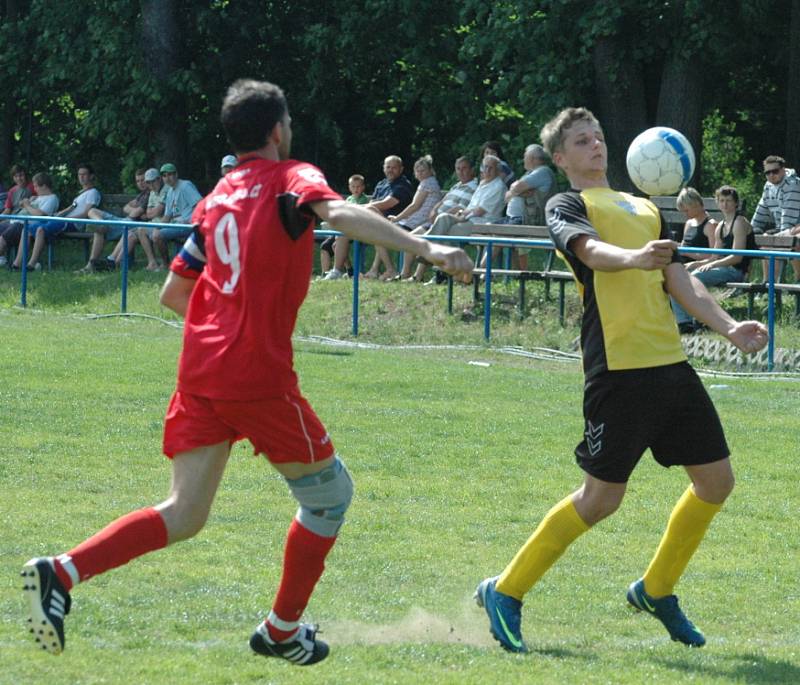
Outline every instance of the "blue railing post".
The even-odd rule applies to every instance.
[[[123,245],[121,284],[121,312],[126,314],[127,308],[128,265],[128,226],[123,226],[122,246]]]
[[[358,335],[359,303],[359,280],[361,267],[362,251],[362,243],[357,240],[353,241],[354,249],[354,256],[353,260],[354,264],[353,273],[353,295],[352,318],[352,333],[356,338]]]
[[[488,341],[490,337],[491,319],[491,293],[492,271],[492,263],[493,243],[488,241],[486,247],[485,289],[484,306],[484,338]]]
[[[768,344],[768,371],[772,371],[774,366],[774,336],[775,314],[775,256],[769,256],[768,283],[768,333],[769,337]]]
[[[27,273],[29,229],[27,221],[23,221],[21,240],[19,247],[20,255],[21,284],[20,299],[20,307],[26,307],[27,303],[27,298],[26,294],[27,286]]]

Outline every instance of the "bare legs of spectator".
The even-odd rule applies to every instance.
[[[132,228],[128,233],[128,247],[129,263],[132,262],[135,251],[135,247],[138,241],[136,231]],[[110,258],[114,260],[115,264],[119,266],[122,262],[123,240],[121,237],[110,254]]]
[[[393,280],[397,275],[397,271],[388,250],[384,247],[376,246],[375,251],[375,258],[369,271],[363,275],[366,278],[379,278],[384,281]],[[386,269],[383,274],[379,275],[381,262]]]
[[[141,245],[147,259],[146,270],[153,271],[158,271],[160,267],[157,261],[147,228],[141,227],[136,230],[136,235]]]
[[[324,274],[331,270],[332,261],[331,257],[327,251],[321,248],[320,253],[320,265],[321,273]]]
[[[350,239],[343,235],[341,236],[337,236],[334,245],[334,249],[333,268],[341,272],[344,272],[349,262]]]
[[[421,282],[426,267],[425,263],[420,262],[412,275],[412,268],[414,264],[415,256],[413,253],[403,252],[403,266],[400,279]],[[423,235],[428,234],[429,226],[420,226],[411,231],[412,235]],[[422,272],[420,275],[420,267],[422,267]]]
[[[46,244],[46,235],[44,229],[40,227],[36,230],[34,242],[27,265],[27,269],[31,270],[35,269],[36,264]],[[14,263],[14,267],[19,268],[21,264],[22,252],[22,246],[20,242]]]
[[[158,251],[163,263],[165,267],[168,267],[170,263],[169,248],[168,242],[161,236],[161,232],[158,228],[153,231],[153,242]]]

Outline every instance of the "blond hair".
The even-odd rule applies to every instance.
[[[541,131],[540,136],[544,147],[548,154],[552,157],[555,152],[563,150],[563,142],[567,131],[574,124],[580,121],[584,121],[599,127],[599,122],[592,112],[583,107],[576,108],[572,107],[561,110],[555,117],[545,124]]]

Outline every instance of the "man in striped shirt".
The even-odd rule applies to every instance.
[[[800,179],[794,169],[787,169],[785,161],[781,156],[771,155],[764,158],[763,167],[766,180],[762,194],[751,221],[755,233],[774,232],[786,235],[800,235]],[[800,260],[790,260],[795,276],[795,281],[800,282]],[[768,270],[768,261],[763,261],[765,281]],[[779,275],[781,269],[776,269]]]

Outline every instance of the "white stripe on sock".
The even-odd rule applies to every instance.
[[[297,621],[292,622],[284,621],[271,610],[267,618],[267,623],[280,630],[285,632],[289,632],[297,630],[301,622]]]
[[[73,584],[76,585],[80,583],[80,575],[71,557],[67,554],[62,554],[56,558],[68,574]]]

